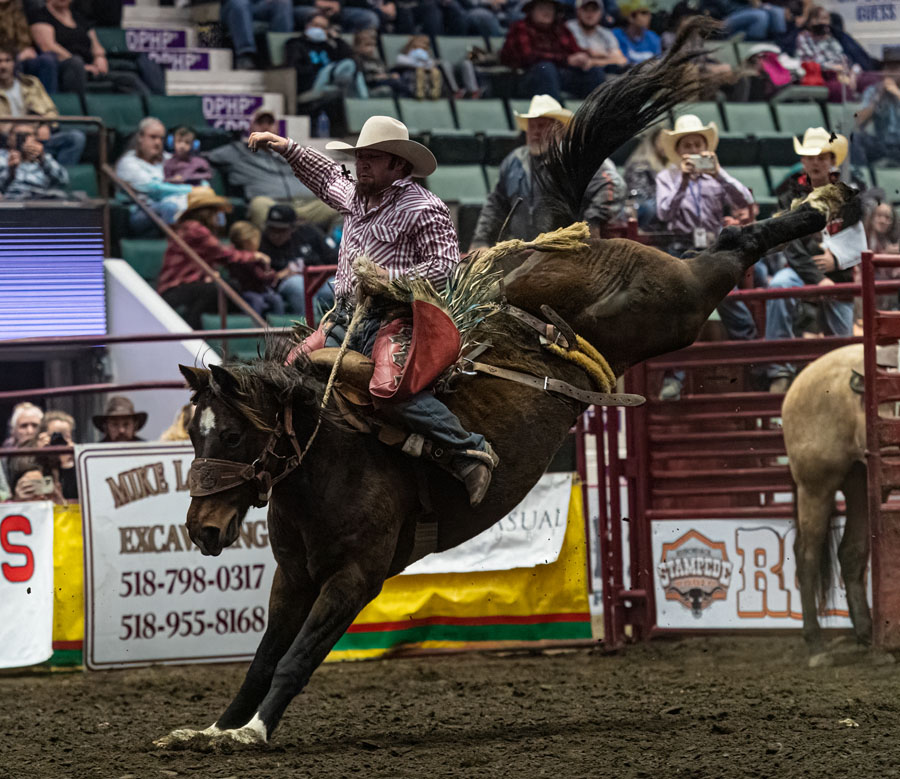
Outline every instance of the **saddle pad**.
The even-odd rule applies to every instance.
[[[352,388],[358,394],[368,397],[369,393],[368,387],[373,375],[375,366],[374,362],[360,353],[348,349],[344,356],[336,380]],[[341,349],[334,347],[325,347],[317,350],[309,354],[309,360],[314,365],[330,371]]]

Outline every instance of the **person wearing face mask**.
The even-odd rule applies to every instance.
[[[843,102],[845,96],[856,93],[856,75],[862,69],[857,65],[851,65],[841,43],[832,33],[829,10],[819,6],[815,6],[810,9],[806,28],[797,34],[795,55],[806,67],[806,63],[818,64],[825,86],[829,89],[829,102]]]
[[[328,86],[337,86],[345,96],[367,98],[368,92],[363,75],[354,58],[352,49],[342,38],[329,33],[329,22],[325,14],[316,14],[308,19],[303,35],[289,39],[285,46],[285,60],[287,65],[294,67],[297,74],[297,88],[299,93],[322,89]]]
[[[222,244],[218,237],[225,225],[225,214],[231,211],[231,204],[227,199],[218,196],[208,187],[193,187],[188,195],[187,206],[175,225],[175,233],[211,267],[233,266],[239,263],[270,264],[269,256],[257,251],[241,250]],[[200,329],[202,313],[216,311],[218,288],[187,255],[177,242],[170,240],[164,255],[163,265],[157,283],[157,291],[170,306],[180,311],[185,322],[195,329]]]

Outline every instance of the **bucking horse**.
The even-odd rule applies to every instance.
[[[420,527],[426,522],[434,531],[430,551],[444,551],[489,528],[517,505],[539,479],[587,404],[584,396],[547,391],[557,381],[588,392],[597,388],[577,362],[546,348],[533,328],[502,309],[481,323],[481,341],[492,345],[477,358],[486,366],[538,378],[529,385],[487,373],[459,372],[441,397],[467,428],[484,434],[501,458],[487,493],[478,507],[470,507],[464,488],[445,471],[342,422],[332,408],[321,409],[331,370],[317,359],[300,359],[285,365],[285,355],[294,344],[271,344],[265,356],[249,363],[226,363],[207,370],[181,366],[197,407],[189,430],[197,460],[216,467],[203,472],[210,482],[191,502],[186,520],[191,537],[204,554],[217,555],[235,540],[248,507],[267,501],[271,547],[277,565],[270,597],[267,627],[241,688],[226,710],[206,730],[177,729],[154,743],[163,748],[215,749],[232,744],[267,743],[288,706],[364,606],[379,594],[384,582],[424,555]],[[540,319],[543,305],[554,310],[565,331],[593,345],[617,377],[639,361],[690,345],[713,310],[757,260],[775,246],[823,229],[830,217],[855,210],[853,190],[830,184],[785,214],[743,227],[727,227],[709,248],[683,260],[627,239],[590,240],[584,224],[530,242],[512,241],[487,249],[504,278],[500,289],[507,305]],[[643,64],[617,80],[605,83],[588,97],[549,154],[544,191],[559,228],[576,221],[588,181],[604,159],[629,138],[664,117],[676,106],[696,99],[701,83],[693,59],[699,49],[689,39],[713,26],[702,19],[686,29],[665,58]]]

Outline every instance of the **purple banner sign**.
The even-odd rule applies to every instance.
[[[249,126],[253,113],[263,105],[263,97],[259,95],[239,94],[216,94],[214,95],[204,95],[202,99],[204,115],[211,126],[228,130],[246,130]]]
[[[210,58],[209,53],[190,49],[184,50],[160,50],[146,52],[149,58],[166,68],[174,70],[189,70],[206,71],[210,70]]]
[[[132,51],[156,51],[168,49],[184,49],[187,45],[187,31],[182,29],[130,28],[125,30],[128,49]]]

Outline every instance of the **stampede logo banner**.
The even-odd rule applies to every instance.
[[[660,562],[657,567],[657,574],[667,600],[679,601],[684,607],[689,608],[695,618],[700,618],[703,612],[713,601],[726,599],[732,577],[733,565],[728,559],[725,542],[713,542],[695,530],[691,530],[672,543],[664,543]]]

